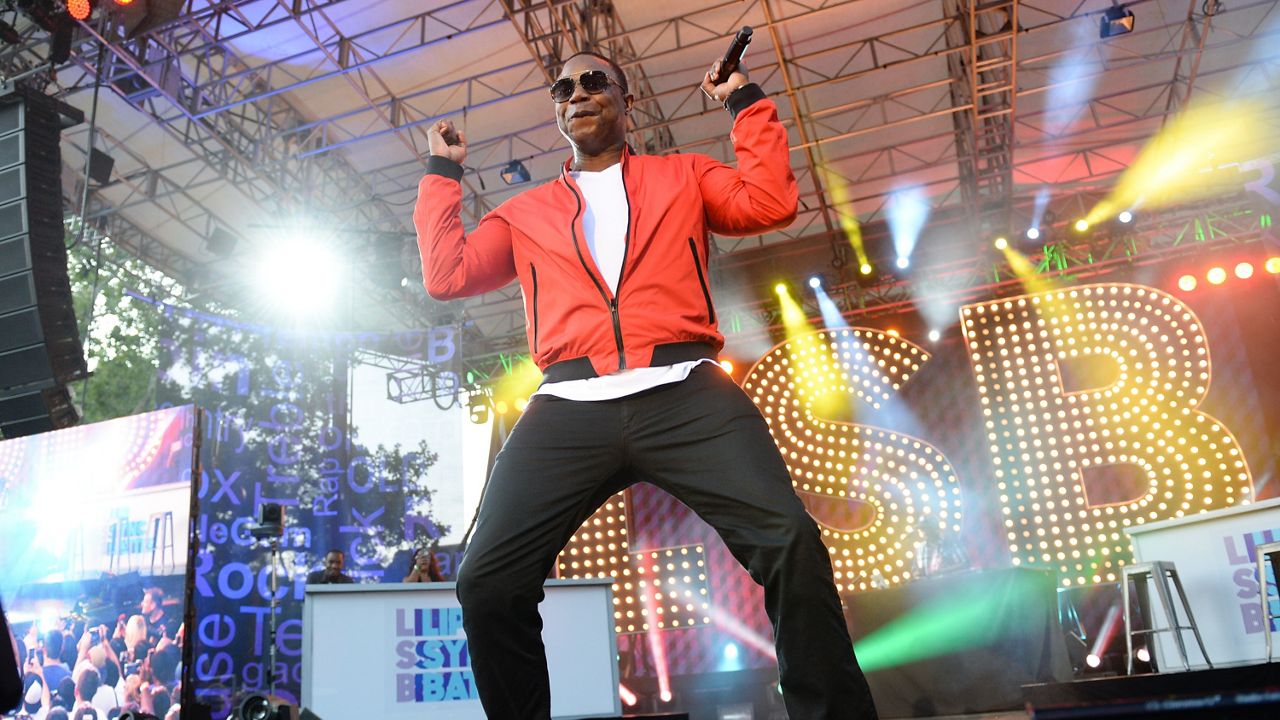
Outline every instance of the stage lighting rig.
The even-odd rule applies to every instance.
[[[72,33],[75,24],[71,16],[61,3],[50,0],[18,0],[17,6],[37,25],[50,34],[50,47],[48,60],[54,65],[61,65],[69,60],[72,41]]]
[[[1100,28],[1100,37],[1104,39],[1115,36],[1130,33],[1134,30],[1135,18],[1133,12],[1123,5],[1115,5],[1105,11],[1102,17]]]
[[[19,31],[11,24],[3,20],[0,20],[0,39],[10,44],[21,44],[23,41],[23,37]]]
[[[87,20],[92,13],[93,7],[91,0],[67,0],[66,4],[67,10],[71,17],[76,20],[81,21]]]
[[[468,406],[470,421],[476,424],[483,424],[489,421],[489,404],[488,399],[483,391],[472,392],[468,400]]]
[[[507,185],[517,184],[527,182],[531,179],[531,174],[524,164],[519,160],[513,159],[500,171],[500,176]]]

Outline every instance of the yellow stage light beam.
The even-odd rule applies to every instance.
[[[537,389],[542,380],[542,373],[530,357],[526,356],[512,364],[507,375],[501,378],[493,387],[493,395],[495,403],[504,402],[509,406],[522,410],[531,394]]]
[[[1011,269],[1018,278],[1027,294],[1042,298],[1035,305],[1035,312],[1052,326],[1068,322],[1072,311],[1069,302],[1063,297],[1059,298],[1053,291],[1059,289],[1059,285],[1053,278],[1038,272],[1035,265],[1023,254],[1010,246],[1003,250]],[[1108,386],[1113,380],[1110,374],[1112,366],[1086,356],[1079,358],[1069,349],[1061,348],[1065,354],[1059,361],[1065,365],[1069,364],[1074,381],[1082,387],[1091,388]]]
[[[839,390],[844,384],[836,374],[843,372],[829,345],[821,341],[798,301],[793,298],[785,284],[779,283],[776,287],[793,366],[796,370],[797,389],[801,396],[808,400],[817,414],[823,417],[836,417],[848,412],[849,398]]]
[[[857,260],[860,272],[864,275],[870,274],[871,264],[864,245],[861,230],[853,204],[849,197],[846,183],[834,173],[823,168],[824,179],[833,199],[833,208],[839,220],[841,228]]]
[[[1028,294],[1045,292],[1057,289],[1056,284],[1049,278],[1038,273],[1034,264],[1022,253],[1005,242],[1003,246],[997,245],[1006,258],[1010,268],[1017,277]]]
[[[1151,139],[1120,178],[1112,192],[1089,211],[1087,221],[1094,225],[1116,217],[1120,212],[1137,207],[1158,207],[1191,200],[1222,191],[1213,178],[1213,170],[1272,153],[1277,149],[1265,121],[1267,116],[1266,108],[1257,102],[1230,101],[1218,103],[1194,105],[1168,124]]]

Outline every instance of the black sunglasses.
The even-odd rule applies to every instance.
[[[577,82],[588,94],[598,94],[604,91],[610,83],[623,87],[601,70],[594,70],[585,72],[577,76]],[[564,77],[554,82],[550,87],[550,94],[556,103],[569,101],[573,94],[575,81],[574,77]]]

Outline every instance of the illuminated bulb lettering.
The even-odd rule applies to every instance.
[[[1235,437],[1222,423],[1197,409],[1207,394],[1211,379],[1209,350],[1200,321],[1180,300],[1152,288],[1127,284],[1100,284],[1033,294],[967,306],[961,309],[962,325],[986,420],[985,427],[1000,484],[1002,513],[1014,564],[1054,565],[1066,585],[1118,579],[1120,568],[1131,558],[1125,527],[1246,502],[1253,482]],[[1135,473],[1139,490],[1133,497],[1090,501],[1085,474],[1103,469]],[[1070,387],[1063,370],[1088,360],[1102,360],[1111,370]],[[1077,532],[1089,549],[1085,556],[1063,553],[1051,538]],[[1028,447],[1013,429],[1034,428],[1040,436]],[[1036,405],[1025,402],[1032,388],[1048,389]],[[1049,513],[1037,499],[1052,496],[1057,513]]]
[[[634,621],[636,615],[643,612],[643,603],[639,594],[647,588],[646,581],[642,579],[637,584],[634,579],[645,577],[643,564],[633,565],[629,545],[629,524],[630,490],[615,495],[593,513],[575,532],[557,558],[556,573],[558,578],[571,579],[614,577],[613,592],[615,610],[630,618],[629,622],[617,621],[616,632],[640,632],[639,624]],[[617,542],[602,545],[600,541],[602,536],[619,538]],[[589,558],[584,563],[574,558]]]
[[[833,505],[856,509],[850,516],[860,521],[856,526],[836,527],[819,517],[818,523],[829,551],[841,591],[865,590],[880,582],[896,585],[910,578],[911,555],[919,530],[927,525],[958,534],[961,522],[961,489],[950,463],[942,453],[924,441],[890,430],[823,417],[831,398],[857,396],[879,409],[929,360],[929,353],[896,335],[866,328],[817,331],[776,346],[751,369],[742,386],[761,410],[789,468],[795,488],[812,510]]]

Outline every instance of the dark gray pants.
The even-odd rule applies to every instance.
[[[716,366],[703,363],[685,380],[614,401],[579,402],[544,396],[535,396],[499,453],[470,546],[459,569],[458,588],[477,686],[489,720],[544,720],[550,717],[550,691],[538,604],[543,597],[542,585],[558,554],[576,529],[609,497],[633,483],[646,480],[683,502],[717,531],[735,557],[765,589],[765,609],[773,625],[784,700],[791,720],[873,719],[876,715],[868,686],[856,662],[835,589],[829,558],[817,527],[794,492],[787,469],[760,413],[738,386]]]

